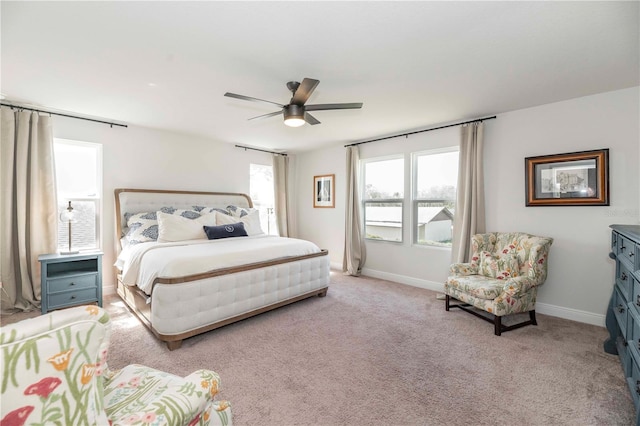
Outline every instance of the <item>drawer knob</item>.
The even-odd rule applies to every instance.
[[[621,304],[617,306],[617,309],[619,313],[623,313],[625,310],[624,305]]]
[[[623,244],[620,248],[621,251],[624,251],[626,248]]]
[[[640,307],[640,295],[638,295],[636,301],[636,305]]]
[[[75,299],[76,297],[77,296],[73,295],[69,298],[71,298],[71,300]]]
[[[76,283],[72,282],[71,281],[70,286],[74,286],[75,284]]]
[[[634,255],[633,251],[632,253],[631,251],[628,255],[629,257],[633,257]]]
[[[640,395],[640,380],[637,380],[636,385],[636,389],[635,389],[637,394]]]
[[[623,281],[627,280],[627,276],[625,272],[624,271],[621,275],[621,280]]]

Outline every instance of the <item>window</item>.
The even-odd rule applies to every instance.
[[[363,174],[364,192],[363,196],[365,231],[365,238],[375,240],[402,242],[403,238],[403,212],[404,190],[404,157],[370,160],[363,163]]]
[[[274,194],[273,167],[270,165],[250,164],[250,196],[253,202],[254,208],[259,209],[261,226],[264,232],[270,235],[278,235],[278,232],[275,218],[274,207]]]
[[[413,210],[413,241],[418,244],[429,245],[451,246],[452,236],[453,217],[455,210],[456,191],[458,174],[458,163],[459,151],[457,147],[413,154],[413,175],[414,179]]]
[[[54,139],[54,149],[58,205],[59,213],[66,209],[70,200],[76,214],[75,221],[72,225],[72,249],[77,250],[85,250],[98,249],[100,245],[100,225],[102,182],[102,145],[93,143]],[[67,251],[69,242],[68,225],[58,220],[58,249]]]

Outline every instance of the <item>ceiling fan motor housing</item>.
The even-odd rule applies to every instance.
[[[288,119],[293,118],[297,118],[304,119],[305,110],[304,106],[294,105],[296,104],[291,104],[283,108],[284,119]]]

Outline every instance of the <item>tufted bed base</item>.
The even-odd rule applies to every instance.
[[[118,274],[117,293],[129,308],[154,334],[158,339],[165,342],[170,350],[179,349],[184,339],[311,297],[324,297],[328,289],[330,270],[328,252],[324,251],[295,257],[288,257],[216,270],[201,274],[175,278],[158,278],[154,281],[152,297],[148,296],[137,287],[123,284]],[[154,197],[154,205],[179,205],[181,192],[175,191],[127,190],[116,190],[117,229],[121,232],[121,217],[125,211],[144,211],[149,208],[149,196]],[[194,197],[203,198],[211,206],[220,195],[224,200],[221,205],[228,202],[229,194],[185,192],[189,203],[194,203]],[[136,205],[137,195],[143,196],[145,205],[141,207]],[[127,199],[127,210],[120,204]],[[156,196],[162,201],[155,201]]]

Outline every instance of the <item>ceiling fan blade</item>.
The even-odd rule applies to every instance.
[[[272,104],[276,105],[282,108],[285,106],[285,105],[270,101],[264,100],[258,98],[250,97],[232,93],[228,92],[224,94],[224,96],[238,99],[256,102],[260,102]]]
[[[249,120],[253,120],[266,118],[282,114],[282,111],[277,111],[275,112],[274,112],[258,116],[247,119]]]
[[[338,103],[334,104],[326,104],[306,105],[305,108],[308,111],[328,110],[345,109],[358,109],[362,107],[363,103]]]
[[[319,80],[312,79],[308,78],[304,78],[295,92],[291,100],[291,104],[303,105],[308,99],[319,83]]]
[[[304,117],[305,121],[311,125],[314,125],[322,123],[319,121],[309,113],[305,112]]]

